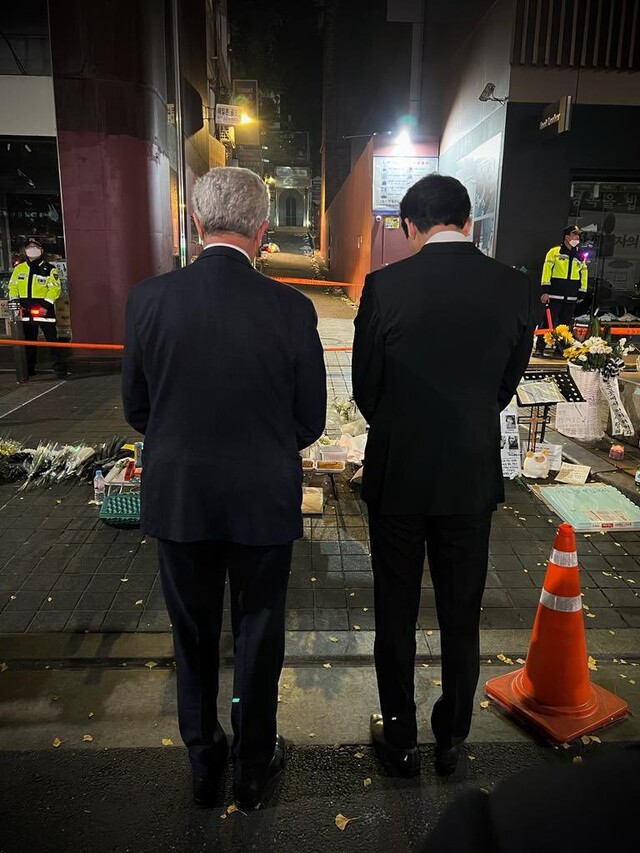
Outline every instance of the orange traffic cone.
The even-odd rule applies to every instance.
[[[590,683],[588,668],[586,641],[574,530],[569,524],[562,523],[557,532],[547,570],[524,668],[490,680],[485,687],[486,694],[498,703],[504,710],[543,732],[549,740],[559,743],[568,741],[628,716],[628,704],[608,691]]]

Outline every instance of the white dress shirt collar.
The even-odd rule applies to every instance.
[[[249,255],[245,250],[241,248],[236,245],[227,243],[219,242],[209,243],[203,246],[202,252],[209,248],[220,247],[230,248],[235,250],[241,253],[252,263],[251,259]]]
[[[436,233],[426,241],[424,245],[439,242],[470,242],[469,237],[458,231],[441,231]]]

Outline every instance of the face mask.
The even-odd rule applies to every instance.
[[[576,239],[569,241],[569,245],[572,247],[574,247],[578,245],[580,241]]]
[[[26,256],[30,259],[36,259],[42,256],[43,253],[42,250],[36,247],[30,247],[25,250]]]

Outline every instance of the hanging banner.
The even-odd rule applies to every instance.
[[[617,376],[606,378],[600,374],[600,386],[609,406],[612,427],[611,434],[617,436],[632,436],[634,433],[634,429],[628,414],[621,400],[619,389],[619,384]]]

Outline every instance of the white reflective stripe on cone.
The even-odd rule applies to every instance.
[[[577,552],[569,552],[559,551],[554,548],[551,552],[550,559],[551,562],[558,566],[563,567],[578,568]]]
[[[549,593],[543,588],[541,592],[540,603],[549,609],[564,612],[576,612],[582,609],[582,596],[569,597],[553,595]]]

